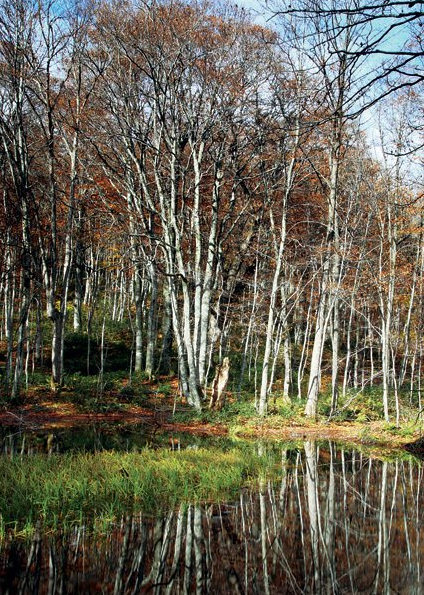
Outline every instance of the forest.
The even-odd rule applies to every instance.
[[[277,404],[297,403],[307,417],[315,418],[323,401],[327,416],[336,416],[346,404],[367,395],[384,420],[399,423],[404,406],[421,415],[424,343],[423,137],[423,2],[303,0],[269,3],[267,22],[241,7],[204,0],[110,1],[0,0],[0,400],[4,406],[24,398],[30,387],[48,381],[54,395],[91,377],[98,395],[106,388],[107,373],[124,373],[128,396],[134,379],[178,378],[178,397],[196,411],[225,407],[225,397],[237,400],[246,394],[259,416],[266,416]]]

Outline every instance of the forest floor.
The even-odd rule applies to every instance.
[[[126,405],[125,409],[116,411],[81,411],[79,407],[58,397],[52,397],[44,399],[30,399],[16,407],[7,407],[0,411],[0,425],[20,426],[32,430],[44,430],[75,427],[83,424],[110,423],[120,422],[124,423],[145,424],[148,429],[150,427],[156,431],[190,432],[196,434],[223,436],[228,435],[228,429],[222,424],[211,424],[195,421],[188,423],[172,421],[172,406],[159,409],[154,407],[135,405]]]
[[[422,427],[404,423],[398,428],[381,420],[363,421],[329,421],[323,417],[315,421],[298,414],[293,416],[271,415],[265,418],[239,413],[235,416],[224,411],[214,414],[208,410],[199,416],[181,402],[174,402],[177,391],[176,380],[172,379],[168,382],[172,390],[167,394],[161,394],[155,385],[149,385],[148,396],[140,403],[134,403],[130,397],[123,399],[121,395],[110,392],[90,400],[82,406],[71,389],[64,389],[58,396],[45,387],[34,387],[27,392],[20,402],[13,405],[4,405],[0,410],[0,424],[16,426],[30,430],[45,430],[101,423],[140,423],[155,432],[189,433],[201,436],[227,436],[235,438],[282,440],[333,440],[357,444],[390,452],[404,447],[417,441],[419,446],[411,449],[415,452],[424,452],[424,444],[421,450]]]

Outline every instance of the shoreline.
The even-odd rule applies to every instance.
[[[230,437],[236,439],[307,440],[332,440],[352,443],[368,447],[383,448],[390,451],[401,449],[421,438],[421,434],[419,430],[402,434],[402,427],[395,429],[381,421],[355,422],[313,421],[306,419],[300,424],[298,418],[292,420],[273,415],[263,419],[257,418],[239,418],[236,424],[228,423],[212,423],[199,420],[177,421],[172,420],[172,408],[165,408],[162,402],[162,409],[128,405],[125,410],[110,412],[82,412],[72,403],[52,399],[34,403],[29,402],[17,407],[11,407],[0,410],[0,425],[31,431],[46,431],[80,426],[112,423],[143,424],[154,432],[182,432],[200,436]]]

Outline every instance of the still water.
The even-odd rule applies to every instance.
[[[424,496],[423,469],[420,463],[412,459],[383,462],[333,443],[306,442],[302,445],[272,444],[252,445],[256,450],[277,449],[281,458],[281,471],[277,481],[263,480],[257,487],[242,486],[237,498],[232,502],[182,506],[158,518],[129,515],[104,534],[94,534],[81,525],[64,535],[35,535],[31,541],[7,540],[0,546],[0,593],[6,595],[18,594],[79,595],[99,593],[118,595],[149,593],[158,595],[187,594],[345,594],[397,594],[414,595],[424,593]],[[97,443],[106,448],[108,439],[97,437]],[[132,447],[126,434],[122,444]],[[37,443],[45,445],[45,439],[40,436]],[[59,437],[52,441],[59,445]]]

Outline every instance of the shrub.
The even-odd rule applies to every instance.
[[[76,373],[87,374],[88,343],[88,339],[87,335],[79,333],[72,333],[66,337],[64,345],[64,365],[66,372],[72,374]],[[104,354],[104,372],[109,372],[128,369],[130,364],[130,350],[124,342],[112,342],[106,346]],[[100,350],[100,344],[93,336],[90,340],[90,374],[98,374],[101,365]]]

